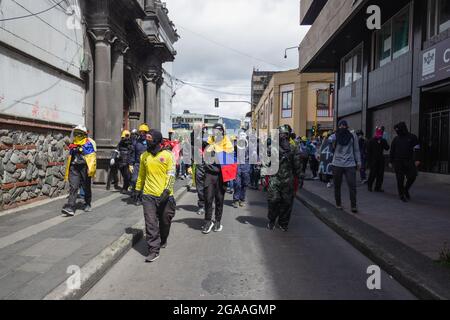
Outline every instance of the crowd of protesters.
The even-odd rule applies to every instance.
[[[225,195],[228,189],[233,193],[232,206],[236,209],[246,206],[247,188],[266,191],[268,200],[268,229],[272,230],[277,227],[287,233],[296,191],[303,186],[307,170],[311,171],[311,180],[321,180],[330,188],[334,187],[336,209],[343,210],[341,190],[344,177],[348,186],[351,211],[357,214],[357,177],[359,173],[361,184],[367,184],[369,192],[384,192],[383,183],[387,157],[396,175],[399,197],[404,203],[411,200],[410,190],[416,179],[420,162],[420,145],[417,137],[409,132],[405,123],[399,123],[394,128],[397,134],[389,146],[384,127],[377,127],[372,137],[366,139],[363,132],[351,130],[346,120],[341,120],[336,131],[325,132],[318,137],[297,136],[289,125],[279,126],[279,147],[276,154],[271,151],[271,139],[267,139],[268,154],[277,155],[279,162],[278,172],[267,173],[268,164],[260,163],[259,142],[256,157],[250,154],[248,135],[243,129],[237,137],[230,137],[222,124],[215,124],[210,133],[205,125],[195,136],[195,131],[191,133],[191,156],[198,152],[202,161],[184,158],[180,142],[174,138],[174,132],[170,130],[168,139],[164,139],[162,133],[143,124],[133,131],[123,130],[119,144],[111,155],[107,186],[108,190],[113,183],[115,189],[130,197],[131,203],[143,207],[149,253],[146,262],[153,262],[159,258],[160,250],[167,246],[171,223],[176,211],[174,195],[174,186],[176,179],[185,179],[188,175],[192,176],[198,197],[198,215],[204,216],[203,234],[223,231],[222,219]],[[85,201],[84,212],[91,212],[92,193],[91,186],[97,168],[96,145],[84,126],[77,126],[73,131],[69,147],[70,153],[67,165],[66,176],[70,186],[68,202],[61,211],[67,216],[74,216],[80,191]],[[119,186],[119,172],[124,185]],[[215,161],[205,161],[206,155]],[[250,158],[257,159],[256,163],[251,163]],[[198,151],[195,140],[200,141]],[[384,156],[390,150],[389,157]]]

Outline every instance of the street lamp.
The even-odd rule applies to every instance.
[[[285,53],[284,57],[286,60],[288,56],[287,55],[287,51],[293,49],[299,49],[299,46],[294,46],[296,47],[290,47],[285,49]]]

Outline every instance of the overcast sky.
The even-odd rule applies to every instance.
[[[214,98],[218,97],[222,100],[250,100],[251,75],[254,67],[261,70],[290,70],[298,67],[298,53],[295,49],[288,51],[288,59],[284,59],[284,48],[297,46],[307,31],[305,27],[299,26],[299,0],[166,0],[170,18],[175,24],[181,37],[176,46],[178,54],[174,63],[172,73],[177,78],[190,83],[197,88],[187,85],[178,85],[174,102],[174,113],[181,113],[185,110],[203,113],[218,114],[222,116],[240,119],[250,110],[250,105],[245,103],[231,104],[222,104],[220,109],[214,109]],[[229,95],[228,93],[242,94],[242,96]],[[199,88],[205,88],[216,92],[207,91]]]

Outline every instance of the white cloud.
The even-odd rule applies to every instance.
[[[224,92],[246,93],[242,97],[216,93],[185,86],[178,90],[174,102],[174,112],[179,113],[186,109],[192,112],[210,113],[235,118],[242,118],[250,109],[250,105],[244,103],[232,104],[222,104],[220,109],[214,109],[214,98],[218,97],[222,100],[250,100],[250,79],[254,67],[263,70],[285,70],[298,68],[298,55],[295,50],[289,51],[289,59],[284,59],[284,49],[299,44],[307,29],[299,25],[299,0],[166,0],[170,17],[174,22],[182,39],[175,45],[178,53],[173,68],[173,76],[192,83],[207,84],[209,89]],[[237,50],[245,54],[237,54]]]

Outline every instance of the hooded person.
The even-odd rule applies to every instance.
[[[159,258],[161,248],[166,248],[171,226],[172,219],[174,218],[176,210],[176,203],[174,197],[174,190],[176,163],[172,152],[162,147],[163,138],[162,133],[156,130],[150,130],[146,137],[147,145],[147,151],[142,154],[140,161],[140,167],[136,187],[137,192],[142,192],[142,199],[147,237],[148,255],[145,262],[154,262]]]
[[[416,180],[418,173],[418,168],[420,165],[420,143],[416,135],[410,133],[407,126],[403,121],[394,126],[394,130],[396,131],[397,135],[392,142],[390,154],[390,163],[393,167],[396,175],[398,191],[400,199],[404,202],[411,200],[410,189]]]
[[[279,169],[276,174],[269,176],[268,183],[268,219],[269,221],[267,227],[270,230],[274,230],[278,221],[278,227],[283,231],[287,233],[291,216],[295,193],[295,177],[299,177],[301,174],[301,160],[299,148],[291,144],[289,130],[283,126],[278,128],[280,137],[279,142],[279,148],[278,152],[279,156]]]
[[[230,139],[226,134],[225,129],[222,124],[215,124],[213,128],[213,136],[208,139],[208,146],[205,150],[205,176],[204,181],[205,209],[205,222],[202,233],[209,234],[214,228],[214,232],[219,232],[224,229],[221,223],[224,204],[224,198],[227,188],[227,183],[235,179],[237,174],[237,167],[234,160],[234,148]],[[215,203],[215,218],[213,222],[213,218],[213,203]]]
[[[345,175],[349,190],[351,205],[351,209],[353,213],[358,213],[357,204],[356,172],[361,166],[361,158],[358,139],[355,134],[350,131],[347,121],[341,120],[338,125],[338,129],[335,134],[331,136],[333,151],[333,160],[332,164],[333,168],[333,176],[334,182],[336,207],[340,210],[342,210],[341,192],[341,188],[343,180],[343,176]]]
[[[123,178],[124,184],[121,192],[125,194],[127,193],[130,186],[131,178],[131,170],[133,163],[133,143],[131,137],[131,132],[127,130],[123,130],[121,137],[121,140],[118,145],[117,149],[119,153],[118,164],[118,168]]]
[[[250,183],[251,167],[250,162],[249,145],[249,141],[246,132],[242,131],[239,135],[239,138],[236,144],[236,158],[238,165],[238,169],[236,178],[234,181],[233,206],[235,208],[241,207],[245,207],[246,203],[246,190]]]
[[[384,152],[390,149],[388,142],[383,138],[384,133],[381,128],[377,127],[375,133],[374,137],[370,139],[367,145],[367,161],[368,167],[370,171],[368,182],[368,189],[371,193],[373,190],[373,185],[375,182],[375,192],[383,192],[382,185],[383,185],[385,168],[385,161]]]
[[[73,130],[71,138],[72,142],[69,146],[69,156],[66,168],[65,180],[69,182],[70,188],[68,202],[62,209],[62,213],[68,216],[74,216],[76,208],[76,202],[80,186],[83,190],[85,203],[84,212],[92,212],[91,201],[92,203],[91,179],[95,177],[97,167],[96,152],[96,145],[94,141],[88,137],[87,127],[80,125]]]
[[[146,137],[150,130],[150,127],[145,123],[140,125],[138,131],[138,135],[133,144],[133,148],[131,156],[132,165],[133,169],[132,172],[131,183],[133,191],[132,195],[134,203],[138,206],[142,204],[142,194],[136,191],[135,187],[138,177],[140,166],[140,160],[143,153],[147,151],[147,141]]]

